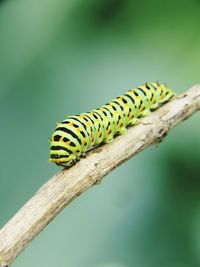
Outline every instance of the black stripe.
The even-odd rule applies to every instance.
[[[166,97],[169,93],[169,92],[168,90],[166,93]]]
[[[94,126],[94,122],[93,119],[88,116],[89,115],[84,114],[83,116],[87,117],[93,124]]]
[[[97,120],[99,120],[99,117],[95,114],[96,113],[92,111],[92,116]],[[97,112],[97,114],[98,114],[98,113]],[[100,119],[101,119],[101,118],[100,117]]]
[[[52,154],[51,153],[50,158],[54,158],[58,159],[63,158],[67,158],[70,156],[68,155],[60,155],[56,154]]]
[[[157,91],[157,89],[153,84],[149,84],[155,89],[153,90]]]
[[[77,124],[73,123],[73,125],[75,128],[79,128],[79,126]]]
[[[111,117],[113,117],[114,116],[110,110],[106,107],[102,107],[105,109],[110,113]]]
[[[122,100],[125,105],[127,102],[127,100],[126,99],[122,97]]]
[[[70,135],[77,140],[80,145],[81,145],[81,141],[77,135],[72,131],[70,129],[63,127],[59,127],[55,130],[58,131],[62,131]]]
[[[93,111],[93,113],[98,114],[101,119],[102,122],[103,120],[103,119],[101,115],[97,112]]]
[[[89,120],[86,120],[85,116],[86,117],[92,122],[92,125],[89,126],[91,131],[91,133],[92,135],[94,131],[93,126],[94,128],[94,121],[92,120],[93,119],[88,116],[89,115],[83,114],[83,118],[87,121]],[[89,135],[89,134],[88,133],[88,135]]]
[[[59,146],[51,146],[51,148],[49,149],[57,151],[59,150],[63,150],[71,154],[73,152],[65,147],[61,146],[57,145]]]
[[[70,142],[72,141],[67,138],[68,137],[63,137],[63,142],[67,142],[70,141]]]
[[[103,114],[107,117],[108,115],[105,110],[101,110]],[[105,109],[105,107],[102,107],[102,109]],[[106,108],[106,110],[107,110],[107,109]]]
[[[143,103],[142,99],[141,101],[140,99],[139,109],[140,109]]]
[[[150,99],[151,102],[155,93],[156,95],[157,91],[157,88],[152,85],[154,84],[150,84],[150,86],[151,86],[153,90],[152,91],[154,90],[154,94],[153,92],[152,95]]]
[[[123,112],[124,110],[123,106],[119,105],[121,104],[116,101],[118,100],[113,101],[113,102],[118,105],[121,109]],[[126,101],[126,103],[127,103],[127,102]]]
[[[70,141],[69,145],[73,147],[76,147],[76,144],[74,142]]]
[[[86,116],[84,115],[83,114],[83,119],[88,122],[88,119],[84,117]]]
[[[130,99],[133,104],[134,105],[135,105],[135,101],[129,94],[125,94],[125,96],[126,96]]]
[[[139,96],[139,94],[135,91],[133,91],[133,94],[135,94],[135,96]]]
[[[71,117],[67,119],[70,119],[68,120],[72,119],[78,122],[83,126],[86,131],[87,131],[86,125],[78,119],[74,117]]]
[[[141,88],[139,86],[137,89],[142,92],[145,96],[147,96],[146,92],[144,92],[146,91]]]
[[[80,131],[80,133],[85,139],[86,136],[84,132],[82,131]]]
[[[108,126],[107,124],[106,130],[108,130],[108,129],[111,124],[110,120],[109,122],[108,120]]]
[[[145,86],[149,91],[151,89],[149,85],[147,84],[145,84]]]
[[[95,119],[98,119],[98,116],[93,113],[94,114],[92,114]]]
[[[113,103],[111,106],[114,111],[117,111],[117,109],[114,105]]]

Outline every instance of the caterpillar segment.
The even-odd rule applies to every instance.
[[[99,108],[79,115],[69,116],[64,120],[58,124],[50,140],[51,145],[50,150],[50,161],[61,166],[71,166],[84,155],[86,151],[103,143],[111,142],[115,136],[125,134],[127,127],[135,125],[139,122],[139,118],[145,116],[149,115],[149,113],[170,100],[176,94],[164,84],[160,84],[158,81],[153,83],[147,83],[131,90]]]

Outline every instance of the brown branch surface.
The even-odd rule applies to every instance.
[[[18,212],[0,231],[0,267],[9,266],[14,260],[25,248],[44,228],[61,210],[84,191],[102,179],[105,175],[131,157],[153,144],[161,142],[168,132],[168,131],[200,109],[200,85],[196,85],[186,92],[163,106],[149,116],[142,119],[138,126],[130,127],[125,135],[116,137],[112,142],[92,150],[88,153],[87,157],[82,159],[74,166],[67,170],[62,170],[55,175],[40,188],[35,194]]]

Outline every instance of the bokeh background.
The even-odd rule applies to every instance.
[[[48,162],[49,138],[57,121],[64,119],[67,114],[76,114],[99,106],[131,88],[147,81],[158,81],[165,82],[179,94],[200,81],[200,0],[151,1],[137,0],[104,0],[100,1],[62,0],[5,0],[0,2],[0,160],[0,228],[4,225],[50,176],[56,173],[60,168]],[[170,133],[161,145],[147,149],[115,170],[106,177],[101,184],[90,189],[73,202],[49,225],[13,263],[14,267],[36,266],[49,267],[58,266],[83,267],[195,267],[200,266],[200,115],[197,114],[174,129]]]

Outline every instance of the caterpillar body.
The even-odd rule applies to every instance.
[[[76,162],[86,151],[102,143],[106,143],[111,142],[114,136],[124,134],[127,127],[137,124],[139,122],[139,118],[148,115],[151,111],[156,109],[164,103],[169,101],[175,94],[174,92],[165,85],[158,82],[147,83],[131,90],[99,108],[79,115],[69,116],[64,120],[58,124],[50,140],[51,145],[50,150],[50,161],[62,166],[70,166]]]

